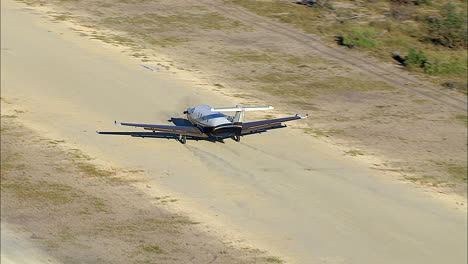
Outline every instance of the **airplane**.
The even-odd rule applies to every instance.
[[[300,119],[307,118],[308,115],[302,116],[297,114],[294,116],[282,118],[249,122],[243,122],[244,118],[244,113],[247,111],[272,110],[273,106],[257,106],[245,107],[238,105],[234,107],[217,108],[213,108],[207,105],[199,105],[193,108],[189,108],[182,113],[186,115],[188,120],[192,126],[176,126],[130,123],[126,123],[114,121],[115,125],[141,127],[146,130],[150,130],[156,133],[165,133],[178,135],[178,141],[185,145],[187,136],[203,138],[213,137],[219,139],[230,137],[239,142],[242,135],[271,128],[278,127],[284,122]],[[226,115],[220,112],[235,112],[234,116]],[[99,134],[108,134],[108,132],[96,132]]]

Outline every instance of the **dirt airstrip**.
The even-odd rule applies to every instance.
[[[344,155],[356,156],[376,170],[391,172],[397,177],[431,187],[436,187],[445,192],[454,192],[466,198],[466,96],[420,80],[422,76],[412,76],[394,64],[380,62],[363,53],[347,50],[332,43],[321,42],[319,37],[304,33],[290,25],[280,23],[253,13],[236,4],[249,1],[220,2],[216,1],[55,1],[21,0],[59,23],[66,22],[84,36],[127,48],[126,53],[162,70],[176,72],[185,78],[194,80],[201,88],[236,98],[239,103],[248,104],[267,103],[273,105],[282,113],[308,113],[312,116],[306,122],[308,127],[297,127],[306,133],[330,143],[342,149]]]
[[[466,119],[463,95],[426,86],[392,65],[377,65],[372,58],[318,42],[293,28],[259,17],[230,2],[220,6],[217,1],[43,1],[27,0],[2,7],[2,21],[10,21],[8,28],[2,23],[2,171],[2,221],[19,224],[15,228],[51,256],[63,262],[206,263],[281,263],[285,260],[300,263],[326,263],[399,262],[418,263],[466,263],[466,217],[461,212],[466,211]],[[93,133],[97,129],[116,129],[111,121],[165,122],[195,102],[223,106],[239,103],[246,105],[272,104],[277,109],[269,113],[251,113],[249,120],[284,116],[297,113],[310,113],[310,118],[284,129],[244,138],[239,142],[190,141],[185,146],[169,140],[125,137],[102,137]],[[443,204],[429,198],[426,191],[456,198]],[[216,219],[224,229],[214,228],[211,222],[197,219],[194,211]],[[232,230],[242,233],[241,240],[227,235]],[[150,72],[139,64],[158,68],[161,72]],[[169,195],[158,188],[170,189],[178,195]],[[366,60],[353,65],[355,56]],[[186,206],[180,213],[173,208]]]

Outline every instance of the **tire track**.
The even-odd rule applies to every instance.
[[[467,101],[457,97],[427,84],[404,75],[393,70],[387,69],[370,61],[337,48],[332,48],[315,37],[309,34],[301,32],[298,30],[290,28],[282,24],[260,16],[253,13],[239,6],[230,6],[230,9],[204,1],[203,3],[208,6],[229,17],[234,18],[246,24],[250,24],[267,31],[285,36],[309,48],[322,55],[355,67],[356,68],[381,80],[401,88],[428,98],[457,110],[467,112]],[[416,88],[412,87],[403,81],[424,87],[435,94]],[[235,10],[235,12],[230,11]]]

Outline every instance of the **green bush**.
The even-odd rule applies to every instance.
[[[419,49],[410,48],[408,51],[408,55],[404,58],[403,64],[410,69],[414,69],[418,68],[422,69],[425,73],[433,75],[446,74],[450,74],[463,73],[467,68],[467,62],[466,57],[460,58],[447,58],[429,57],[425,54],[423,50]]]
[[[454,48],[467,47],[467,14],[463,10],[459,11],[457,10],[456,6],[450,3],[448,3],[443,6],[439,16],[433,16],[427,18],[429,38],[433,41],[447,47]]]
[[[466,66],[466,61],[462,59],[454,59],[452,58],[446,61],[444,61],[438,58],[431,58],[424,64],[423,69],[425,73],[433,75],[446,74],[452,74],[461,73],[465,71],[466,71],[467,65]]]
[[[416,51],[416,49],[412,48],[411,47],[408,51],[408,55],[404,61],[404,65],[410,67],[416,67],[423,68],[426,63],[428,58],[427,57],[423,51],[424,50],[420,50]]]
[[[375,47],[379,45],[378,41],[374,38],[377,35],[375,31],[371,29],[363,29],[355,27],[356,28],[352,28],[352,31],[348,34],[344,36],[342,36],[342,41],[341,39],[342,44],[347,46],[351,48],[355,47],[370,48]]]

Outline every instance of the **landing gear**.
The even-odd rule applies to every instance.
[[[186,144],[186,136],[184,135],[179,135],[179,139],[178,139],[180,143],[185,144]]]
[[[240,142],[240,135],[234,135],[233,138],[236,142]]]

